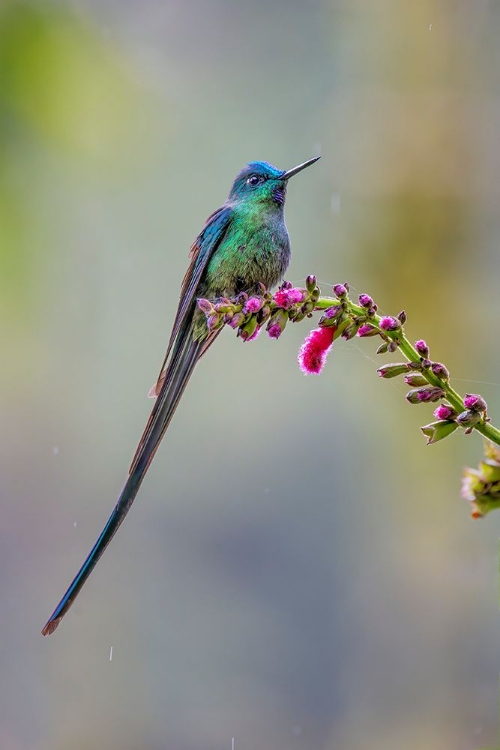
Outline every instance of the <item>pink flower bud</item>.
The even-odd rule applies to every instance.
[[[381,319],[379,326],[382,330],[387,331],[395,331],[399,329],[401,325],[398,319],[391,316],[386,316]]]
[[[442,380],[447,381],[449,380],[450,375],[448,370],[443,364],[438,362],[434,362],[431,366],[431,369],[434,375],[435,375]]]
[[[209,316],[213,311],[213,309],[214,309],[212,304],[209,300],[201,298],[198,298],[197,301],[198,308],[204,313]]]
[[[404,376],[404,380],[406,384],[412,387],[419,387],[427,385],[428,381],[421,375],[416,373],[412,373]]]
[[[367,337],[377,335],[379,333],[376,328],[369,324],[364,324],[359,328],[357,333],[358,337]]]
[[[334,306],[327,308],[324,313],[324,317],[327,319],[331,319],[336,317],[342,309],[340,305],[334,305]]]
[[[464,398],[464,404],[467,409],[479,412],[487,411],[487,405],[484,399],[478,394],[466,394]]]
[[[255,330],[246,340],[246,342],[250,342],[256,340],[260,334],[262,330],[262,326],[258,326]]]
[[[415,342],[415,348],[420,356],[426,358],[428,357],[429,353],[429,349],[425,341],[423,340],[419,340]]]
[[[396,363],[394,364],[388,364],[381,367],[377,369],[377,373],[380,377],[388,379],[401,375],[408,371],[409,367],[409,363]]]
[[[270,338],[277,339],[280,337],[285,328],[288,321],[288,313],[281,309],[277,309],[270,318],[266,329]]]
[[[213,314],[207,317],[207,326],[210,331],[215,331],[222,327],[223,323],[222,317],[218,314]]]
[[[338,284],[333,287],[333,291],[335,295],[339,298],[341,298],[346,297],[347,293],[347,289],[345,285],[339,284]]]
[[[369,295],[365,294],[360,294],[358,299],[360,306],[364,307],[365,308],[369,308],[373,307],[373,300]]]
[[[317,280],[316,276],[312,275],[308,275],[306,279],[306,287],[309,293],[313,292],[316,288],[317,284]]]
[[[282,330],[279,324],[278,323],[274,323],[267,328],[267,332],[270,338],[277,339],[281,336],[282,332]]]
[[[467,410],[458,415],[456,420],[459,425],[463,427],[471,428],[480,422],[481,418],[480,414],[476,411],[471,410]]]
[[[453,420],[457,415],[456,411],[450,406],[446,404],[440,404],[434,411],[433,413],[436,418],[440,420]]]
[[[245,315],[241,312],[235,314],[230,318],[226,320],[226,321],[231,328],[236,329],[240,327],[243,323],[245,319]]]
[[[445,393],[441,388],[430,386],[423,386],[425,387],[415,388],[409,391],[406,395],[406,399],[409,403],[414,404],[432,402],[434,402],[444,397]]]

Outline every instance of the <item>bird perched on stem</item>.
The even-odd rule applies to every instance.
[[[197,298],[211,299],[234,297],[241,292],[253,291],[260,283],[269,289],[282,279],[290,261],[290,242],[284,219],[284,206],[288,181],[291,177],[317,161],[318,156],[285,172],[265,162],[251,162],[236,176],[228,200],[210,216],[191,248],[189,266],[182,282],[179,304],[166,353],[156,385],[152,390],[156,400],[147,424],[134,456],[125,485],[106,525],[82,566],[42,631],[43,635],[52,634],[69,609],[98,561],[124,519],[133,502],[162,438],[166,431],[192,372],[199,359],[213,343],[221,329],[210,330],[205,315],[197,306]]]

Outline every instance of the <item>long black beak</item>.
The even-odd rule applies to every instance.
[[[311,159],[287,171],[283,174],[281,179],[288,180],[292,176],[298,173],[309,166],[316,162],[321,156],[316,157]]]

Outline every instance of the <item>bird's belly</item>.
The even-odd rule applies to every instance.
[[[216,253],[210,262],[207,271],[207,283],[214,291],[213,296],[232,296],[242,291],[252,291],[260,282],[269,288],[275,285],[282,279],[290,261],[290,249],[288,235],[285,228],[281,231],[274,228],[263,227],[258,231],[248,233],[245,237],[229,236],[223,240]]]

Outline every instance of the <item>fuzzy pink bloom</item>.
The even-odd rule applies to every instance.
[[[277,305],[286,309],[291,305],[304,301],[304,291],[299,288],[290,288],[288,289],[281,289],[277,291],[274,295],[274,299]]]
[[[262,303],[261,299],[257,297],[250,297],[247,301],[244,307],[244,313],[254,313],[259,311],[261,307]]]
[[[326,327],[322,327],[312,330],[301,346],[298,357],[298,362],[300,367],[304,374],[319,374],[323,368],[328,354],[331,347],[336,330],[335,326],[330,326]]]

